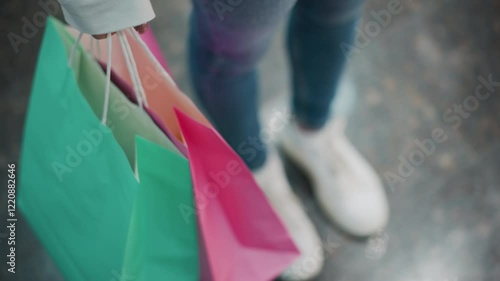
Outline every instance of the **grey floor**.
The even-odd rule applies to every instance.
[[[401,0],[403,11],[393,17],[389,25],[376,35],[352,57],[344,78],[353,84],[357,94],[349,96],[341,93],[340,100],[353,100],[347,132],[352,141],[374,166],[385,182],[392,212],[389,226],[386,230],[366,240],[353,239],[328,223],[313,200],[307,179],[292,164],[287,164],[287,171],[297,192],[301,195],[308,211],[321,231],[328,257],[324,271],[317,280],[356,281],[437,281],[500,280],[500,106],[499,87],[493,87],[491,95],[460,117],[460,125],[444,117],[453,106],[470,100],[480,82],[479,76],[500,82],[500,1],[433,0]],[[22,17],[30,17],[41,8],[33,1],[8,0],[0,2],[0,63],[1,114],[0,167],[17,160],[24,117],[35,63],[42,32],[38,32],[15,52],[4,34],[21,31]],[[192,93],[186,71],[185,42],[190,1],[156,1],[157,18],[153,23],[153,29],[181,88]],[[6,234],[5,228],[0,229],[1,280],[63,280],[27,225],[23,224],[16,230],[19,243],[17,273],[12,275],[5,272]],[[261,64],[263,119],[270,110],[286,104],[289,91],[282,35],[277,37],[271,49]],[[447,139],[427,155],[394,185],[384,179],[390,172],[397,175],[400,162],[415,156],[419,148],[416,143],[432,137],[434,130],[444,130]],[[385,9],[388,1],[368,0],[362,27],[373,19],[370,12]],[[6,194],[2,192],[1,215],[4,222]]]

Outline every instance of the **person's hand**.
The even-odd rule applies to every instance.
[[[134,27],[134,28],[139,34],[143,34],[144,33],[148,30],[149,26],[149,23],[145,23],[140,25]],[[108,34],[100,34],[96,35],[93,35],[94,38],[99,40],[101,39],[105,39],[107,35]],[[111,33],[113,34],[117,33],[115,32]]]

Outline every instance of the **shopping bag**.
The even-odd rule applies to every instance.
[[[160,116],[164,123],[179,140],[183,141],[178,122],[177,122],[174,109],[175,107],[189,115],[190,117],[207,126],[212,127],[209,121],[190,99],[177,86],[169,74],[164,70],[144,43],[138,38],[136,33],[130,32],[127,35],[131,47],[131,51],[137,59],[138,63],[137,67],[146,92],[145,92],[151,109]]]
[[[202,280],[230,281],[235,280],[269,280],[277,276],[298,256],[298,252],[285,229],[254,180],[252,174],[237,155],[227,144],[200,113],[192,102],[185,102],[187,98],[179,91],[166,72],[159,72],[153,88],[145,85],[151,82],[151,74],[146,71],[159,65],[145,45],[132,34],[128,36],[134,57],[142,59],[137,60],[139,72],[143,71],[140,77],[146,91],[146,95],[153,111],[159,114],[167,127],[187,143],[196,204],[201,234],[200,241],[200,252]],[[205,209],[206,197],[203,190],[207,188],[214,188],[213,182],[219,171],[224,172],[224,163],[237,164],[239,173],[231,176],[231,181],[227,183],[228,188],[222,189],[217,197],[207,202],[215,202]],[[181,131],[179,116],[175,116],[174,108],[186,115],[180,115],[196,121],[185,123]],[[149,97],[167,97],[168,103],[159,108],[149,98]],[[194,213],[187,207],[182,209],[185,216]],[[120,69],[115,69],[118,75],[126,80],[126,73],[121,76]],[[191,125],[198,124],[202,127]]]
[[[240,158],[214,129],[195,113],[198,112],[192,103],[187,110],[176,107],[176,102],[173,97],[170,110],[181,112],[176,117],[180,125],[181,135],[188,146],[188,154],[196,199],[196,206],[201,233],[201,239],[200,243],[203,247],[200,254],[203,280],[269,280],[279,275],[299,254],[289,235],[260,189],[255,182],[251,173]],[[219,203],[219,207],[206,207],[204,199],[215,194],[205,194],[205,188],[214,188],[214,181],[220,180],[220,173],[227,175],[232,167],[241,172],[232,174],[226,188],[220,190],[214,201]],[[135,57],[145,58],[138,62],[138,68],[147,68],[148,64],[153,66],[157,64],[147,48],[132,34],[129,38],[132,51]],[[172,92],[164,91],[163,96],[172,97]],[[146,95],[149,99],[151,91],[146,91]],[[184,217],[190,212],[185,208]],[[163,81],[169,82],[169,79],[163,78]],[[224,165],[234,165],[229,168]],[[208,199],[209,205],[212,200]]]
[[[260,281],[271,280],[279,275],[299,254],[286,229],[270,205],[265,196],[254,180],[251,173],[240,158],[213,128],[206,127],[179,110],[175,111],[188,149],[189,161],[194,188],[196,207],[202,237],[208,260],[209,267],[212,275],[208,280],[227,281]]]
[[[162,214],[166,209],[181,204],[193,205],[191,188],[186,161],[175,149],[147,133],[143,135],[138,127],[147,127],[153,131],[158,130],[151,120],[135,123],[136,129],[123,130],[125,140],[137,135],[152,137],[148,141],[142,142],[136,158],[156,160],[158,147],[166,151],[162,160],[172,165],[176,181],[172,182],[172,175],[167,170],[155,180],[164,182],[169,196],[163,196],[166,191],[157,190],[147,179],[147,175],[169,167],[148,165],[144,159],[137,168],[145,180],[139,185],[123,148],[115,135],[116,128],[104,126],[98,117],[99,106],[92,107],[83,92],[93,90],[101,92],[101,103],[104,88],[103,75],[95,61],[80,49],[75,55],[72,67],[68,66],[68,37],[63,26],[55,19],[49,17],[40,52],[25,126],[20,165],[19,206],[31,226],[59,268],[66,280],[125,280],[134,274],[141,280],[161,279],[170,274],[181,277],[177,280],[199,280],[197,248],[197,235],[196,225],[174,224],[175,213]],[[156,213],[160,227],[150,227],[131,219],[132,212],[136,214]],[[135,198],[156,197],[166,205],[155,209]],[[144,241],[160,245],[176,242],[177,247],[142,247]],[[81,82],[87,76],[94,76],[95,89]],[[141,270],[155,268],[151,263],[162,269],[154,271],[144,279]],[[118,90],[111,84],[110,93],[110,111],[116,96],[112,92]],[[140,256],[132,260],[130,253],[136,253],[137,245],[141,246]],[[140,119],[149,118],[145,113],[134,115],[128,115]],[[112,121],[113,115],[109,111],[108,119]],[[186,262],[182,268],[177,261]],[[166,217],[168,230],[163,224]]]
[[[203,247],[200,256],[202,260],[202,273],[210,276],[202,275],[203,280],[231,281],[260,280],[269,280],[279,275],[300,254],[286,230],[255,181],[252,174],[241,159],[206,120],[198,116],[193,104],[187,107],[181,103],[182,108],[176,106],[176,102],[173,98],[169,108],[176,114],[182,137],[187,145],[199,223],[202,237],[200,243]],[[132,32],[129,38],[132,51],[136,57],[145,58],[138,62],[138,68],[145,68],[149,65],[158,65],[147,48]],[[228,182],[221,182],[221,177],[229,177]],[[168,98],[173,96],[172,92],[166,91]],[[174,83],[164,77],[162,81]],[[151,91],[146,91],[146,96],[150,97]],[[220,187],[226,185],[225,189]]]
[[[154,111],[149,108],[149,106],[143,105],[143,108],[145,111],[151,118],[155,123],[160,130],[165,134],[177,149],[182,154],[187,157],[187,150],[184,144],[180,141],[177,138],[165,125],[161,119]],[[116,87],[120,89],[123,94],[127,97],[129,101],[135,104],[138,104],[138,101],[133,89],[120,77],[111,69],[111,80]],[[101,67],[105,72],[107,66],[103,63],[100,63]]]
[[[120,89],[113,84],[110,88],[110,101],[107,109],[107,123],[108,127],[112,128],[112,132],[119,143],[124,150],[131,165],[135,166],[135,135],[137,134],[142,136],[173,151],[177,151],[175,146],[155,124],[149,117],[145,110],[137,106],[121,93]],[[77,78],[77,82],[82,94],[97,116],[102,117],[104,110],[104,93],[106,78],[102,73],[100,66],[91,57],[87,55],[83,49],[78,48],[73,56],[73,70]],[[56,24],[60,35],[65,47],[67,54],[70,55],[76,40],[66,30],[62,24]],[[116,44],[112,51],[119,49],[120,44]]]
[[[138,173],[141,185],[137,197],[132,217],[122,273],[122,277],[129,277],[135,281],[164,280],[189,281],[199,281],[199,272],[198,240],[196,224],[186,222],[179,211],[179,206],[188,206],[193,209],[193,196],[188,161],[184,158],[162,147],[138,136],[136,141],[137,149]]]
[[[122,273],[122,277],[134,277],[135,281],[161,279],[169,276],[181,281],[193,281],[199,279],[197,232],[196,225],[184,222],[177,207],[181,204],[193,206],[193,199],[192,188],[187,161],[172,145],[148,117],[147,108],[139,108],[128,101],[136,102],[137,98],[136,94],[128,88],[128,98],[118,91],[111,92],[110,99],[111,106],[117,99],[133,113],[128,116],[115,116],[108,111],[108,119],[113,122],[113,132],[118,140],[123,139],[127,140],[137,135],[135,143],[134,152],[137,156],[137,170],[140,186],[135,204],[129,231]],[[100,66],[91,58],[82,53],[80,57],[78,71],[80,84],[85,87],[85,82],[92,82],[83,78],[99,72]],[[96,107],[102,106],[102,90],[105,82],[102,75],[98,75],[101,79],[93,80],[94,91],[82,91],[89,101]],[[131,150],[130,142],[121,142],[123,150]],[[60,29],[66,38],[74,38],[64,29]],[[65,41],[68,51],[74,43]]]
[[[102,125],[81,93],[74,75],[68,64],[68,59],[64,45],[56,28],[56,22],[51,18],[47,23],[35,73],[24,131],[20,163],[20,176],[18,200],[20,209],[38,237],[62,273],[66,280],[77,281],[99,280],[108,281],[113,278],[113,273],[121,271],[130,217],[135,196],[139,186],[125,154],[108,127]]]
[[[136,61],[138,73],[147,98],[147,104],[151,110],[157,114],[166,126],[179,141],[183,142],[182,136],[174,112],[174,106],[178,108],[196,120],[207,126],[212,126],[204,115],[196,106],[177,86],[171,77],[156,59],[144,42],[127,32],[127,37],[130,44],[131,50]],[[129,86],[133,85],[132,79],[129,74],[126,62],[121,50],[113,50],[112,57],[113,65],[113,69],[117,76],[126,81]],[[104,63],[107,61],[107,54],[104,48],[100,47],[94,51],[94,57]],[[90,38],[82,38],[82,44],[88,47],[92,45]],[[75,36],[79,33],[68,26],[69,32]],[[113,45],[118,46],[118,38],[113,38]],[[101,41],[97,44],[103,44]]]

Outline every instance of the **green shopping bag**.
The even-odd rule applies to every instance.
[[[147,115],[133,105],[120,102],[120,109],[128,108],[130,114],[124,118],[121,111],[113,112],[113,103],[124,96],[111,84],[108,120],[115,121],[109,128],[101,124],[99,117],[103,110],[104,75],[95,61],[80,49],[75,55],[73,70],[69,67],[67,54],[72,40],[66,34],[62,25],[51,17],[47,25],[38,61],[25,127],[20,166],[19,206],[29,223],[67,280],[117,281],[131,276],[119,276],[126,258],[125,273],[136,274],[137,263],[146,269],[153,262],[163,265],[164,271],[156,270],[157,275],[148,276],[159,281],[172,273],[189,272],[184,280],[196,280],[198,275],[197,243],[187,243],[196,239],[196,227],[168,224],[169,228],[156,228],[130,221],[133,209],[135,215],[155,211],[151,209],[142,211],[147,204],[139,200],[148,196],[162,198],[166,207],[157,209],[156,215],[160,224],[178,214],[163,212],[179,204],[178,199],[182,199],[183,204],[192,204],[192,192],[189,178],[184,177],[176,186],[165,185],[163,193],[145,183],[139,185],[132,168],[135,163],[135,136],[140,135],[160,145],[162,149],[172,149],[166,157],[172,159],[168,163],[180,169],[186,160],[178,156],[167,138],[154,132],[159,131]],[[155,249],[144,247],[134,252],[139,254],[136,259],[129,255],[125,257],[125,247],[131,253],[145,241],[161,245],[170,240],[179,238],[181,231],[184,236],[182,242],[173,248],[159,247]],[[180,257],[186,262],[183,268],[171,266],[171,260],[160,258],[166,256],[174,258],[177,253],[189,253]],[[170,167],[147,167],[138,167],[139,171],[164,171],[165,183],[172,183],[168,175]],[[149,159],[151,150],[142,149],[136,158]],[[152,146],[156,145],[145,141],[144,147]],[[163,196],[167,190],[171,196]],[[159,259],[149,258],[156,255]],[[179,191],[183,196],[176,196]]]
[[[199,265],[197,231],[195,223],[187,223],[179,210],[179,206],[191,206],[194,210],[193,201],[193,195],[188,160],[142,138],[137,137],[136,142],[137,147],[138,171],[141,185],[132,217],[122,276],[135,281],[164,280],[195,281],[199,280]]]

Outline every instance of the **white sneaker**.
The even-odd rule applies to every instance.
[[[323,267],[324,257],[321,241],[312,222],[310,220],[304,210],[301,203],[292,190],[289,184],[279,156],[276,151],[269,149],[268,157],[264,166],[254,173],[255,178],[267,197],[277,214],[281,219],[289,233],[292,239],[301,253],[301,256],[292,263],[281,276],[282,279],[291,281],[308,280],[317,276]]]
[[[357,236],[368,236],[376,233],[386,226],[389,214],[389,209],[384,189],[378,176],[370,165],[347,139],[344,133],[345,122],[338,117],[320,131],[309,131],[299,128],[295,121],[291,121],[287,126],[281,139],[281,145],[285,153],[309,175],[315,195],[320,205],[331,220],[348,232]]]

